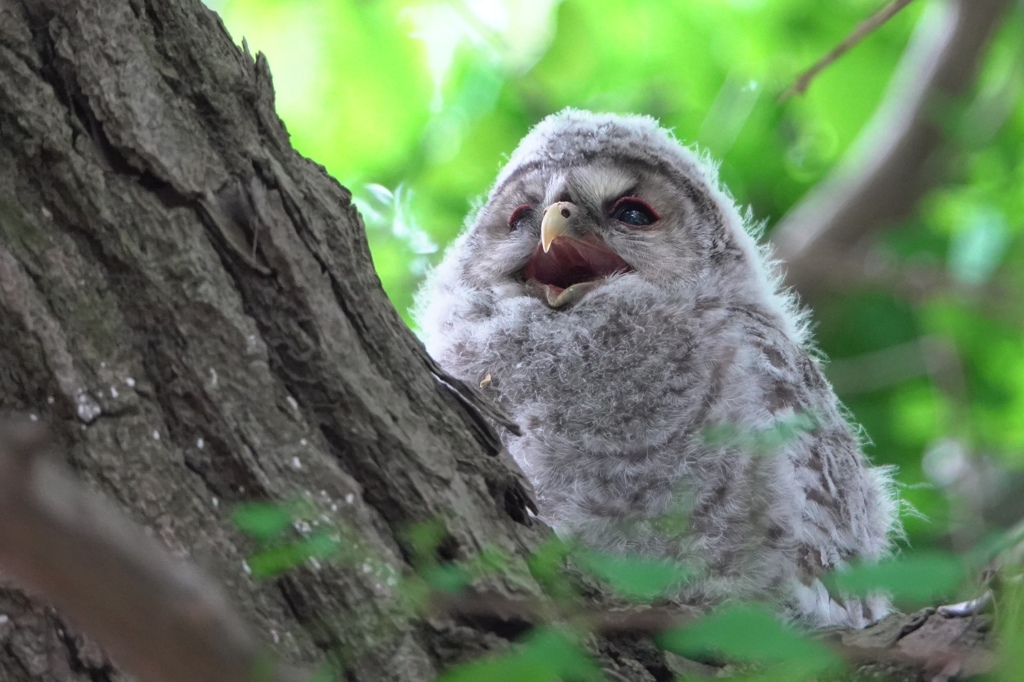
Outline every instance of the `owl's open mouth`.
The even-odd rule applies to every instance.
[[[545,253],[539,244],[521,273],[527,284],[535,286],[549,306],[556,308],[564,307],[576,301],[612,274],[632,271],[632,267],[613,251],[597,236],[589,236],[582,239],[560,236],[551,243],[550,250]]]

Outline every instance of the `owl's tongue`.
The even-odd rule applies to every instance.
[[[539,245],[523,270],[523,277],[528,281],[534,281],[542,285],[548,285],[558,293],[576,284],[596,281],[616,273],[627,272],[633,269],[598,237],[589,236],[582,239],[560,236],[553,241],[549,250],[546,254]]]

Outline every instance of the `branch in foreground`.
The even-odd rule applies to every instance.
[[[587,632],[606,637],[627,636],[651,637],[692,623],[700,614],[698,609],[680,606],[670,607],[638,606],[617,609],[603,608],[577,608],[563,612],[555,608],[553,604],[537,600],[515,599],[496,593],[467,590],[459,593],[435,593],[431,598],[428,611],[482,624],[489,629],[517,634],[541,625],[559,622],[569,623]]]
[[[79,627],[99,641],[122,666],[148,682],[291,682],[306,678],[295,671],[275,667],[266,652],[227,603],[218,588],[197,569],[174,558],[139,527],[122,517],[111,505],[85,489],[47,450],[44,432],[36,423],[0,422],[0,568],[24,588],[43,595]]]
[[[897,13],[913,0],[894,0],[892,3],[880,9],[863,21],[839,44],[798,77],[792,86],[779,97],[780,103],[796,95],[804,93],[812,80],[819,73],[833,63],[869,35],[887,22]]]
[[[997,659],[989,647],[989,621],[972,613],[959,614],[928,608],[913,614],[895,614],[865,629],[834,628],[817,635],[834,653],[856,670],[885,668],[888,677],[895,680],[910,679],[948,680],[954,677],[982,674],[993,670]],[[506,634],[524,632],[534,627],[557,622],[566,622],[596,635],[606,637],[629,636],[651,637],[694,623],[699,613],[679,607],[657,607],[641,606],[618,609],[577,609],[562,614],[541,602],[510,598],[496,593],[473,593],[468,591],[456,594],[435,594],[429,606],[433,612],[487,627]]]
[[[158,543],[79,483],[46,450],[44,433],[37,423],[0,422],[0,567],[20,584],[44,595],[88,634],[95,637],[125,667],[149,682],[297,682],[309,676],[274,665],[211,581],[193,567],[170,557]],[[896,615],[864,630],[834,629],[821,636],[832,650],[856,669],[883,666],[897,679],[946,679],[955,674],[979,674],[994,667],[985,618],[947,616],[928,609],[915,615]],[[693,623],[700,612],[678,606],[578,607],[563,611],[550,602],[510,598],[500,594],[468,591],[433,594],[426,613],[472,623],[511,638],[544,624],[565,623],[602,637],[651,637]]]
[[[875,232],[909,214],[941,174],[935,159],[947,142],[936,116],[972,85],[988,42],[1010,5],[1010,0],[944,0],[928,8],[878,110],[833,174],[809,193],[780,223],[773,236],[779,258],[788,264],[787,283],[809,300],[818,292],[816,265],[822,254],[848,251],[858,246]]]

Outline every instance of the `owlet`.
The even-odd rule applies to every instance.
[[[599,551],[670,559],[691,566],[693,577],[678,589],[678,599],[708,604],[731,598],[767,600],[805,624],[862,626],[888,613],[887,598],[830,594],[819,577],[853,560],[874,560],[887,554],[896,527],[896,503],[889,470],[869,465],[810,344],[804,316],[786,291],[765,248],[757,245],[749,222],[718,182],[714,166],[684,147],[652,118],[566,110],[542,120],[519,144],[488,194],[419,293],[418,318],[430,353],[454,376],[483,386],[522,427],[523,435],[502,434],[504,444],[535,487],[542,518],[560,534]]]

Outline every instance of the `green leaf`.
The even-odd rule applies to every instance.
[[[1005,588],[998,597],[999,607],[996,612],[1000,646],[1000,658],[998,670],[1002,673],[995,679],[1006,680],[1018,679],[1021,671],[1024,667],[1024,583],[1018,579],[1004,581]]]
[[[837,659],[824,645],[806,638],[783,624],[764,607],[750,605],[736,605],[706,616],[689,626],[668,632],[658,637],[657,641],[663,648],[688,657],[714,655],[741,662],[765,664],[782,668],[793,679],[817,675],[838,664]]]
[[[948,259],[950,272],[960,281],[972,285],[980,285],[989,280],[1001,261],[1010,240],[1010,236],[1005,217],[994,206],[973,206],[968,222],[955,231],[951,237]]]
[[[896,599],[917,603],[928,602],[950,594],[964,581],[966,571],[964,561],[951,553],[935,552],[920,552],[877,564],[865,564],[832,574],[830,580],[838,590],[855,594],[864,594],[876,591],[890,592]]]
[[[624,597],[637,600],[647,601],[670,592],[686,582],[691,573],[689,567],[674,561],[660,560],[637,556],[625,556],[599,553],[580,549],[573,553],[573,557],[580,568],[605,581]]]
[[[713,448],[725,447],[738,449],[755,455],[770,455],[795,441],[803,434],[813,432],[819,425],[818,419],[810,412],[803,411],[781,420],[776,424],[762,429],[744,428],[728,423],[708,425],[700,433],[705,444]]]
[[[467,587],[471,582],[471,578],[464,568],[454,564],[435,564],[422,567],[418,570],[419,575],[434,589],[438,591],[451,593],[458,592]]]
[[[293,519],[291,510],[285,505],[266,503],[251,503],[237,507],[232,513],[232,521],[239,530],[259,540],[265,541],[270,540],[278,536],[291,525]]]
[[[509,568],[511,563],[511,558],[505,551],[492,547],[484,547],[479,554],[470,561],[465,564],[465,571],[474,579],[481,578],[489,575],[498,574]]]
[[[413,564],[430,564],[436,562],[435,554],[437,549],[448,534],[447,527],[441,519],[434,519],[412,525],[404,530],[404,536],[410,547],[413,557]]]
[[[302,539],[296,542],[272,547],[256,553],[249,558],[248,562],[254,576],[259,579],[263,579],[279,575],[298,566],[312,558],[321,559],[327,559],[337,554],[339,546],[337,542],[328,537],[326,533],[318,533]]]
[[[569,549],[565,542],[553,535],[549,540],[540,546],[527,561],[531,574],[549,596],[556,600],[570,600],[576,596],[576,591],[566,576],[563,569]]]
[[[308,558],[307,554],[294,545],[286,545],[257,552],[248,558],[248,563],[255,579],[266,579],[280,575],[298,566]]]

